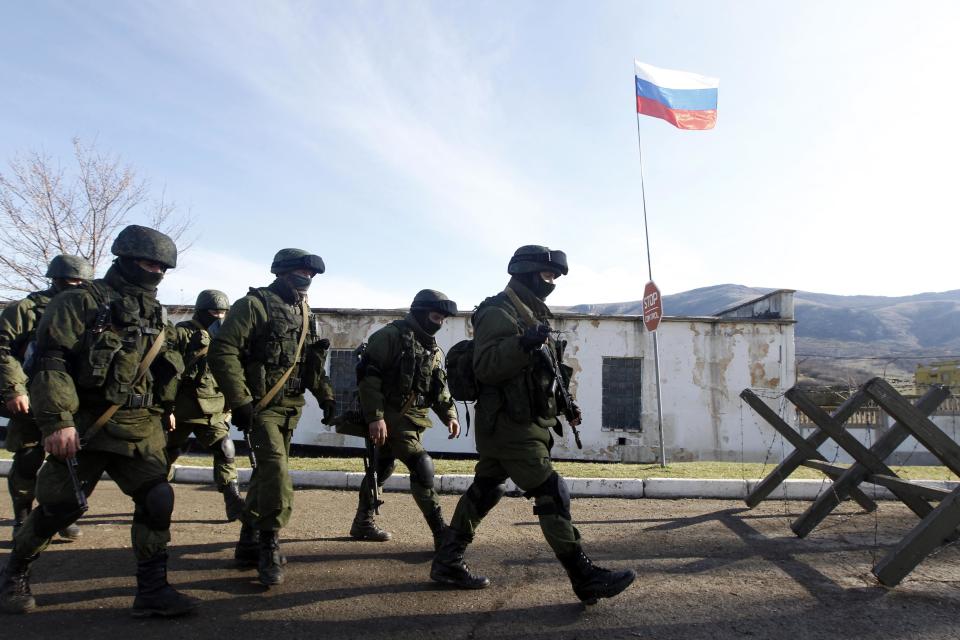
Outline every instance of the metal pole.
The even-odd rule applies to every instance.
[[[657,332],[653,331],[653,338],[656,394],[657,402],[657,421],[659,442],[660,464],[661,468],[665,467],[667,463],[665,451],[660,373],[659,350]],[[645,186],[644,182],[639,112],[636,112],[638,140],[638,148],[640,164],[641,187],[644,227],[649,281],[653,282],[652,271],[652,264],[647,217],[647,210],[645,198]]]

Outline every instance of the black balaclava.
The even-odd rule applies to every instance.
[[[302,296],[305,296],[312,282],[312,277],[304,276],[291,271],[283,274],[280,277],[285,280],[288,284]]]
[[[87,284],[87,280],[82,280],[77,284],[69,284],[66,278],[52,278],[53,289],[58,292],[74,289],[86,288]]]
[[[546,282],[541,276],[539,271],[525,273],[521,276],[521,280],[531,291],[536,297],[543,301],[554,291],[556,284]]]
[[[197,320],[204,328],[208,328],[215,322],[221,318],[213,316],[211,310],[204,309],[196,312]]]
[[[156,273],[148,271],[137,264],[135,258],[125,257],[118,257],[115,262],[124,278],[131,283],[149,289],[156,288],[162,280],[164,276],[164,272]]]
[[[441,329],[442,324],[433,322],[429,319],[430,310],[426,309],[411,310],[411,313],[422,330],[428,335],[433,336]]]

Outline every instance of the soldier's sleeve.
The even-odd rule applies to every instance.
[[[155,401],[167,412],[172,413],[175,409],[174,405],[181,376],[184,370],[184,362],[179,342],[178,330],[168,321],[164,328],[164,336],[165,344],[163,350],[151,365],[151,372],[154,378],[154,385]]]
[[[516,376],[533,363],[532,355],[521,348],[516,321],[504,310],[494,305],[478,311],[475,324],[474,369],[477,380],[484,383],[494,385],[504,382]]]
[[[373,333],[368,340],[365,356],[367,363],[365,374],[358,384],[360,405],[364,419],[367,423],[383,419],[385,414],[385,398],[384,381],[387,371],[392,367],[400,348],[399,333],[389,325]]]
[[[70,372],[70,366],[82,344],[87,328],[86,323],[95,316],[95,304],[92,297],[81,291],[60,293],[49,303],[37,329],[37,371],[30,383],[30,394],[33,413],[43,434],[47,436],[60,429],[75,426],[74,415],[79,408],[79,402],[74,381]]]
[[[431,408],[444,424],[448,424],[451,420],[458,419],[454,401],[448,389],[446,373],[442,367],[442,356],[438,350],[437,362],[435,363],[434,376],[439,375],[439,379],[442,384],[438,398],[433,404]]]
[[[15,352],[20,346],[23,335],[30,331],[33,314],[30,310],[30,303],[27,299],[7,305],[0,314],[0,392],[3,402],[27,394],[27,377]]]
[[[261,302],[249,294],[235,301],[210,346],[207,358],[207,362],[220,390],[224,394],[227,408],[233,408],[253,401],[252,395],[247,385],[242,360],[248,354],[251,342],[256,333],[267,321],[266,312]]]

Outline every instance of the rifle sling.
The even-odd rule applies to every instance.
[[[293,360],[293,364],[288,368],[277,382],[254,407],[254,414],[258,413],[266,407],[283,387],[297,365],[302,349],[304,345],[309,326],[309,319],[310,311],[305,298],[301,300],[301,308],[303,319],[302,330]]]

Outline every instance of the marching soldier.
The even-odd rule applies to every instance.
[[[371,335],[360,362],[359,391],[361,409],[373,444],[380,447],[377,474],[378,482],[381,486],[392,473],[398,458],[409,470],[411,492],[434,537],[434,548],[438,548],[445,525],[434,481],[434,463],[422,444],[422,433],[432,425],[427,412],[432,409],[446,425],[451,438],[458,436],[460,429],[455,408],[447,388],[441,353],[434,338],[446,318],[457,314],[456,304],[439,291],[426,289],[417,293],[405,318],[388,324]],[[370,477],[366,476],[362,482],[357,512],[350,531],[352,537],[359,540],[388,541],[392,534],[379,528],[374,521],[374,505],[370,504]]]
[[[219,290],[204,290],[197,297],[193,318],[176,324],[176,348],[182,355],[185,365],[178,391],[175,411],[176,429],[168,434],[167,443],[168,465],[173,465],[192,433],[198,442],[213,453],[213,479],[224,500],[227,520],[232,522],[240,518],[244,503],[239,491],[238,478],[235,462],[235,448],[229,434],[228,415],[225,411],[224,399],[208,366],[207,355],[213,334],[229,308],[229,297]]]
[[[587,604],[618,594],[631,584],[635,578],[633,570],[612,571],[595,566],[582,550],[580,533],[572,523],[569,492],[563,478],[553,469],[550,456],[553,440],[550,430],[558,427],[557,384],[569,385],[568,372],[561,381],[556,378],[563,356],[563,344],[553,340],[549,321],[552,316],[544,300],[555,288],[554,280],[569,272],[565,253],[530,244],[519,248],[509,262],[508,273],[512,276],[505,290],[481,303],[471,319],[475,331],[473,369],[479,387],[475,435],[479,457],[473,483],[459,501],[431,569],[432,580],[463,589],[480,589],[489,586],[488,578],[471,573],[464,561],[464,553],[482,520],[504,495],[508,477],[535,502],[534,513],[538,518],[543,535],[569,576],[575,595]],[[580,424],[580,411],[575,405],[567,407],[571,428]]]
[[[65,290],[85,286],[93,277],[93,270],[89,263],[81,257],[70,255],[58,255],[51,260],[45,275],[51,282],[51,288],[32,293],[21,301],[7,305],[0,316],[0,387],[9,417],[6,449],[14,453],[13,463],[8,476],[8,485],[13,504],[14,523],[13,528],[14,537],[33,507],[37,474],[44,459],[44,452],[41,443],[42,436],[33,415],[27,390],[29,378],[36,362],[36,328],[52,297]],[[60,536],[69,540],[77,539],[82,533],[76,524],[70,524],[58,532]]]
[[[88,287],[60,294],[51,301],[37,331],[37,365],[30,389],[37,422],[44,436],[43,445],[49,455],[37,478],[37,505],[18,532],[0,579],[0,610],[21,613],[36,607],[28,581],[30,566],[49,543],[53,534],[77,520],[86,507],[86,500],[105,471],[135,503],[131,539],[137,562],[137,587],[132,613],[135,617],[184,615],[195,608],[196,600],[175,590],[167,581],[167,548],[174,495],[167,478],[163,424],[174,419],[169,415],[183,362],[179,354],[167,348],[173,333],[155,292],[167,269],[176,267],[177,249],[171,238],[153,229],[131,224],[119,233],[110,250],[117,257],[103,279],[93,280]]]
[[[235,557],[240,565],[257,565],[259,582],[268,586],[282,583],[284,579],[284,559],[280,552],[279,532],[288,522],[292,512],[293,488],[288,469],[288,459],[293,432],[301,416],[307,388],[317,398],[327,425],[334,416],[334,393],[324,369],[329,341],[319,337],[308,306],[306,294],[314,276],[325,271],[322,258],[299,249],[281,249],[274,258],[270,271],[278,277],[267,287],[250,289],[248,294],[234,303],[212,343],[208,358],[209,365],[232,413],[232,423],[250,436],[256,464],[248,490]]]

